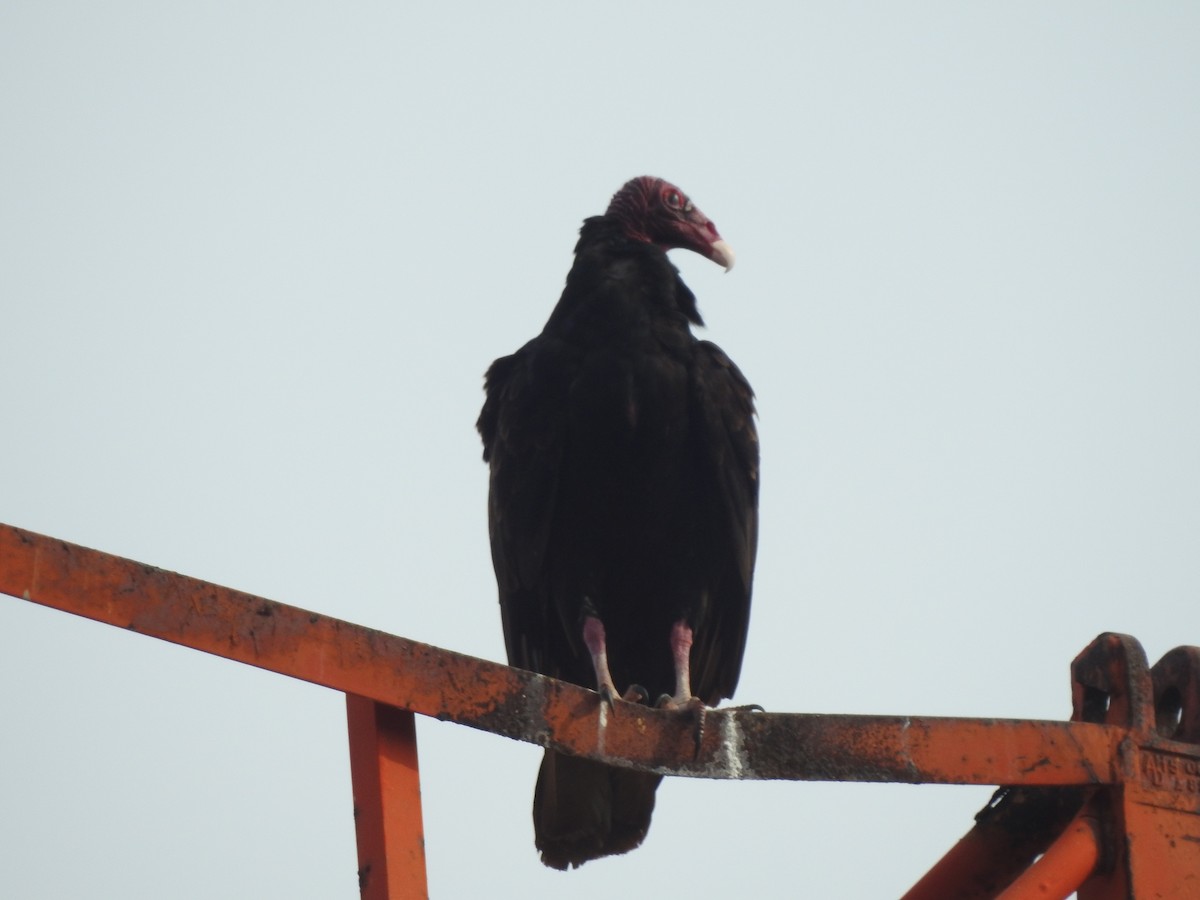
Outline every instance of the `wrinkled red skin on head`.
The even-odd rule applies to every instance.
[[[691,250],[717,262],[712,247],[713,243],[721,239],[716,227],[690,200],[681,190],[663,179],[649,176],[641,176],[626,183],[612,198],[606,214],[621,222],[627,235],[633,239],[655,244],[665,250],[676,248]]]

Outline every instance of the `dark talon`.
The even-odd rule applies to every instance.
[[[622,699],[631,703],[646,704],[649,700],[649,694],[646,688],[636,683],[630,685],[627,689]]]
[[[598,691],[602,703],[607,706],[610,713],[615,715],[616,709],[614,701],[615,697],[614,691],[608,685],[602,685]]]
[[[694,747],[693,760],[698,759],[700,755],[704,733],[707,711],[708,708],[701,702],[696,708],[696,723],[694,737]]]
[[[725,707],[721,710],[724,712],[732,712],[736,713],[741,712],[765,712],[765,708],[757,704],[747,704],[731,707]]]

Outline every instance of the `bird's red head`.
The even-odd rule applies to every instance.
[[[657,245],[664,249],[681,248],[692,250],[720,264],[728,271],[734,265],[734,255],[731,247],[722,239],[715,226],[682,191],[665,180],[649,176],[641,176],[626,183],[613,197],[605,214],[620,221],[628,237]]]

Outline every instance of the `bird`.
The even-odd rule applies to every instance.
[[[617,697],[699,712],[734,694],[747,638],[758,531],[759,456],[754,395],[741,371],[715,344],[696,338],[691,327],[704,325],[695,298],[666,254],[671,249],[691,250],[730,270],[735,254],[714,225],[678,187],[660,178],[644,176],[629,180],[614,194],[604,214],[584,219],[562,294],[539,335],[487,368],[484,404],[477,423],[489,469],[488,523],[505,643],[510,665],[597,690],[611,709]],[[538,775],[533,806],[535,844],[544,865],[562,870],[638,847],[648,831],[660,775],[619,768],[546,749]]]

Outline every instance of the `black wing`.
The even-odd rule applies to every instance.
[[[732,696],[739,677],[747,637],[758,528],[759,455],[752,388],[735,364],[714,343],[698,342],[694,374],[693,415],[697,417],[710,456],[713,496],[710,514],[724,521],[714,523],[723,543],[710,587],[710,626],[699,631],[692,653],[692,667],[695,693],[713,706],[721,698]]]
[[[544,596],[544,573],[565,438],[565,378],[556,369],[555,339],[542,336],[531,341],[513,355],[496,360],[485,375],[486,400],[477,425],[484,442],[484,459],[490,464],[489,529],[493,561],[498,584],[504,635],[510,665],[552,675],[548,650],[550,610]]]

